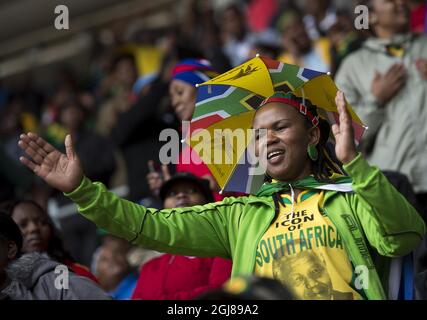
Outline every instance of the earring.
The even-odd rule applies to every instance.
[[[307,147],[307,152],[309,157],[312,161],[316,161],[318,158],[318,153],[317,149],[315,145],[309,144]]]

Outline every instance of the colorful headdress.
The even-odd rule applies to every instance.
[[[214,71],[209,61],[204,59],[185,59],[176,64],[172,72],[172,78],[186,82],[192,85],[202,83],[218,75],[218,73]]]
[[[289,92],[288,93],[280,92],[276,92],[271,96],[262,101],[260,107],[268,103],[275,102],[283,103],[291,106],[295,108],[302,114],[316,127],[319,123],[319,117],[317,116],[316,107],[309,100],[296,97],[296,96]]]

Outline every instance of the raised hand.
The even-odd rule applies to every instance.
[[[417,59],[415,62],[417,69],[420,75],[423,80],[427,80],[427,59],[423,58],[419,58],[421,59]]]
[[[354,130],[352,126],[352,122],[351,117],[347,109],[344,94],[342,91],[338,91],[335,100],[337,107],[339,115],[339,124],[332,124],[332,131],[335,137],[336,144],[335,147],[335,152],[338,159],[344,164],[351,162],[356,156],[357,152],[354,140]]]
[[[77,188],[83,179],[83,173],[79,159],[74,151],[71,136],[67,135],[65,139],[66,154],[61,153],[50,144],[36,134],[31,132],[27,134],[21,134],[18,144],[25,152],[30,159],[24,157],[20,157],[20,161],[51,186],[63,192],[70,192]]]
[[[389,68],[385,74],[381,74],[376,70],[375,75],[371,85],[371,92],[376,98],[379,104],[384,105],[394,97],[404,86],[406,81],[407,73],[405,68],[403,64],[399,63],[395,63]]]
[[[148,185],[150,190],[153,195],[158,195],[159,191],[163,184],[165,182],[171,178],[171,174],[170,173],[167,165],[162,165],[161,167],[161,171],[163,172],[157,172],[154,168],[154,161],[150,160],[148,163],[149,168],[149,172],[146,177]]]

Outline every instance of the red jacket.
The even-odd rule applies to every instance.
[[[206,291],[220,287],[230,277],[232,264],[231,260],[219,258],[204,258],[181,256],[169,254],[165,254],[144,264],[141,270],[137,284],[131,299],[156,300],[189,300],[197,296]]]

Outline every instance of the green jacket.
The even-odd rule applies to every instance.
[[[80,213],[97,224],[101,228],[144,247],[176,254],[200,256],[216,256],[232,258],[233,262],[232,276],[250,274],[254,271],[257,245],[275,217],[275,203],[272,197],[261,197],[251,196],[235,198],[227,198],[220,202],[187,208],[166,209],[162,210],[150,209],[120,198],[107,190],[104,185],[92,182],[85,177],[80,186],[72,192],[66,195],[76,202]],[[352,262],[355,266],[364,265],[369,269],[369,288],[364,290],[367,299],[385,299],[386,296],[370,253],[371,246],[381,255],[391,257],[408,254],[421,241],[425,231],[425,225],[414,208],[390,185],[384,175],[376,168],[370,167],[360,154],[344,168],[353,180],[353,193],[343,193],[332,191],[325,191],[324,209],[339,231]]]
[[[362,141],[362,146],[369,162],[383,170],[399,171],[407,176],[413,185],[416,193],[427,192],[427,85],[427,81],[422,79],[416,67],[416,60],[420,58],[427,59],[427,35],[399,34],[388,40],[376,38],[370,38],[363,43],[362,47],[345,58],[338,71],[335,78],[337,85],[345,94],[347,99],[361,119],[369,128],[364,134]],[[407,72],[406,83],[397,94],[384,106],[379,105],[371,92],[371,86],[376,70],[384,75],[393,63],[400,62],[405,66]],[[392,57],[386,53],[386,49],[389,44],[400,45],[405,48],[405,53],[401,58]]]

